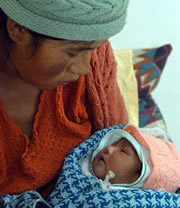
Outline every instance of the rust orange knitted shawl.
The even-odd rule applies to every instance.
[[[91,132],[117,123],[127,124],[127,115],[121,95],[116,82],[116,65],[109,42],[108,41],[93,52],[90,68],[88,75],[80,77],[76,83],[71,83],[65,86],[59,86],[55,89],[50,91],[43,91],[40,97],[40,102],[38,107],[38,111],[35,116],[32,132],[32,135],[30,139],[24,134],[11,118],[9,118],[7,113],[3,108],[3,100],[0,104],[0,194],[8,193],[13,194],[21,193],[30,190],[36,190],[40,192],[43,197],[46,197],[52,189],[67,152],[79,144],[90,136]]]

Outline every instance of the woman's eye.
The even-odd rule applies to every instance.
[[[77,54],[67,53],[68,56],[73,57],[77,56]]]

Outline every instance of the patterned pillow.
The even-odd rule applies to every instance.
[[[151,95],[152,90],[156,87],[160,79],[163,70],[167,60],[172,50],[171,44],[167,44],[156,48],[142,49],[137,49],[133,50],[133,64],[138,86],[139,108],[139,126],[142,127],[158,126],[162,127],[167,130],[166,125],[160,110]]]
[[[139,99],[139,127],[144,127],[155,122],[159,120],[162,120],[164,123],[164,120],[159,108],[158,107],[151,95],[149,95],[143,98],[144,99]]]
[[[145,97],[151,93],[152,91],[157,85],[160,79],[163,70],[166,63],[167,59],[171,52],[172,48],[170,44],[168,44],[156,48],[142,49],[137,49],[133,50],[133,62],[135,73],[137,79],[138,87],[139,98],[141,99]]]

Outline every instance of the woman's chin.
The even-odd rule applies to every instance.
[[[39,89],[42,90],[52,90],[59,86],[63,86],[71,83],[76,81],[78,80],[74,80],[72,81],[68,81],[60,82],[49,84],[37,84],[39,83],[36,84],[32,83],[32,85],[33,85]]]

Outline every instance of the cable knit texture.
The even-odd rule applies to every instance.
[[[12,194],[21,193],[30,190],[38,190],[44,198],[49,194],[52,189],[67,152],[79,144],[90,136],[93,127],[94,131],[117,123],[127,124],[127,114],[124,105],[116,80],[116,66],[109,41],[108,41],[93,52],[90,69],[88,75],[80,77],[78,81],[64,86],[59,86],[55,89],[50,91],[43,91],[40,97],[40,103],[35,117],[32,131],[32,135],[30,139],[24,134],[11,118],[9,118],[7,113],[3,108],[3,100],[0,104],[0,194],[7,193]],[[87,105],[89,110],[87,112]]]
[[[126,22],[127,7],[129,0],[0,0],[0,6],[5,13],[12,19],[24,26],[30,29],[39,33],[58,38],[72,40],[82,40],[86,41],[91,40],[105,40],[116,34],[122,30]]]
[[[98,130],[116,124],[127,124],[128,120],[127,112],[125,108],[124,102],[120,92],[118,84],[116,80],[116,64],[113,52],[111,46],[107,40],[106,44],[103,44],[99,49],[94,51],[91,61],[90,71],[86,77],[87,82],[88,100],[89,110],[90,108],[89,114],[95,128],[94,130]]]
[[[163,189],[169,192],[175,192],[180,186],[180,155],[173,144],[170,142],[165,140],[161,140],[146,134],[142,134],[135,126],[131,125],[130,125],[123,129],[129,133],[141,144],[147,149],[149,150],[152,163],[151,172],[151,173],[147,180],[146,180],[143,188],[148,189]]]

